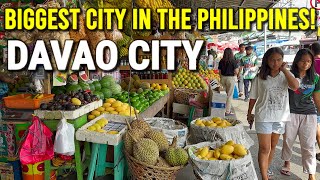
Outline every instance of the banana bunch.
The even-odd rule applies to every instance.
[[[43,94],[41,93],[42,94],[38,94],[34,95],[32,99],[39,99],[43,98]],[[31,98],[31,96],[27,96],[30,98]]]

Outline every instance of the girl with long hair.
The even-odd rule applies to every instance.
[[[285,130],[282,153],[282,158],[285,162],[280,172],[285,175],[290,176],[290,161],[292,154],[292,148],[297,136],[299,136],[302,158],[303,172],[309,175],[309,180],[315,180],[316,166],[316,146],[315,148],[317,125],[317,108],[320,113],[320,88],[319,75],[316,74],[314,68],[314,57],[311,51],[307,49],[302,49],[297,52],[291,68],[291,71],[300,82],[299,88],[295,91],[289,89],[289,93],[290,113],[291,121],[286,123]]]
[[[258,160],[262,178],[264,180],[272,179],[272,172],[268,170],[273,158],[274,152],[280,136],[285,130],[285,122],[290,120],[288,87],[294,90],[298,89],[299,85],[299,82],[287,68],[287,63],[283,62],[283,53],[281,49],[277,47],[269,49],[264,55],[261,67],[253,81],[251,86],[250,97],[247,119],[250,125],[255,121],[255,128],[257,133],[259,144]],[[252,111],[255,105],[255,112],[253,116]]]
[[[234,56],[232,51],[230,48],[226,48],[224,51],[223,58],[220,60],[218,69],[220,70],[221,82],[222,86],[224,87],[227,94],[226,109],[225,116],[233,115],[235,113],[231,112],[231,101],[233,97],[235,82],[236,84],[236,78],[239,72],[239,68],[237,63],[234,59]]]

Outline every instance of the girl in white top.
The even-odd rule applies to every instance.
[[[286,69],[287,63],[283,62],[283,53],[281,49],[276,47],[270,49],[263,55],[262,64],[257,76],[254,78],[250,93],[250,99],[247,117],[249,124],[251,124],[255,121],[255,126],[258,138],[259,144],[258,160],[262,178],[264,180],[268,180],[273,173],[268,170],[269,166],[271,163],[280,135],[284,133],[285,127],[284,122],[289,121],[290,110],[289,105],[288,87],[293,90],[299,89],[299,81]],[[253,116],[252,111],[255,104],[255,117]]]

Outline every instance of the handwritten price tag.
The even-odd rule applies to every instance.
[[[219,87],[219,82],[215,79],[213,80],[211,80],[210,83],[211,89],[215,89],[215,88]]]

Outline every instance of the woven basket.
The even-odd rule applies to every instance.
[[[125,153],[125,154],[131,174],[133,180],[175,180],[177,172],[185,166],[165,167],[160,167],[149,165],[136,159],[132,156],[126,151],[124,149]]]
[[[175,100],[177,103],[189,105],[189,100],[192,99],[196,99],[194,100],[204,104],[207,103],[208,103],[208,98],[204,98],[201,94],[201,92],[206,91],[208,90],[197,90],[182,88],[177,88],[174,90],[174,94]]]

